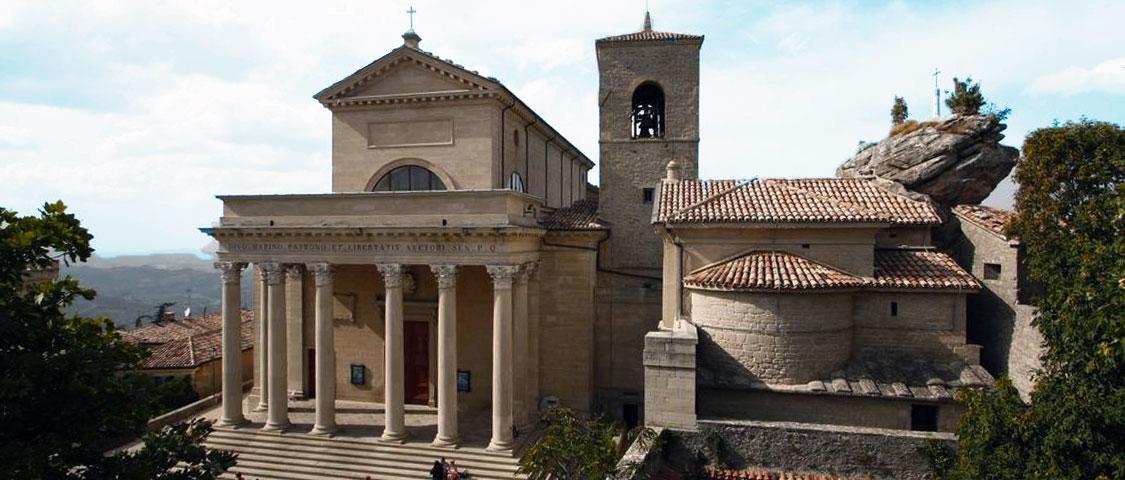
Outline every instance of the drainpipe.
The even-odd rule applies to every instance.
[[[525,157],[525,178],[524,180],[526,193],[530,193],[530,183],[529,156],[530,140],[528,134],[529,127],[538,123],[538,116],[532,119],[532,123],[525,124],[524,131]]]
[[[551,138],[545,141],[544,150],[544,194],[544,203],[549,205],[549,167],[548,169],[549,161],[549,144],[554,141],[557,137],[553,136]]]

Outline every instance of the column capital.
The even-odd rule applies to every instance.
[[[456,285],[456,278],[458,266],[453,264],[435,264],[429,266],[436,277],[439,289],[445,289],[454,288]]]
[[[275,262],[265,262],[263,263],[259,263],[259,268],[262,272],[263,278],[268,285],[276,285],[282,283],[284,275],[282,264]]]
[[[383,276],[385,288],[402,288],[403,270],[403,265],[395,263],[376,263],[377,268],[382,275]]]
[[[510,289],[514,278],[521,268],[517,265],[487,265],[486,269],[493,279],[493,286],[497,289]]]
[[[314,274],[315,286],[320,287],[327,286],[332,284],[335,270],[335,265],[328,263],[310,263],[306,265],[307,269]]]
[[[285,273],[287,279],[296,281],[300,279],[303,274],[303,270],[304,268],[302,264],[285,264],[283,265]]]
[[[240,282],[242,270],[246,267],[246,263],[224,261],[214,262],[214,268],[219,269],[221,280],[224,284],[235,284]]]
[[[519,265],[519,272],[516,278],[517,283],[521,285],[526,284],[537,273],[538,265],[538,260],[533,262],[530,262]]]

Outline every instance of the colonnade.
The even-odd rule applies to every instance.
[[[492,354],[492,423],[489,450],[503,451],[512,449],[514,411],[526,412],[530,405],[515,391],[513,349],[527,353],[528,280],[537,265],[533,263],[485,265],[493,283]],[[255,380],[260,392],[257,410],[267,411],[265,430],[280,431],[288,429],[285,287],[286,272],[302,265],[266,262],[258,264],[261,306],[255,317],[259,323],[259,344],[267,347],[256,353],[260,366]],[[438,283],[437,328],[437,433],[432,444],[453,448],[458,445],[457,392],[457,317],[456,290],[458,265],[433,263],[430,267]],[[384,430],[381,439],[388,442],[403,442],[406,438],[404,411],[403,264],[378,263],[377,268],[382,277],[385,291]],[[315,284],[315,419],[311,434],[330,435],[337,430],[335,418],[336,383],[333,317],[335,266],[329,263],[310,263],[305,266],[313,273]],[[245,423],[241,402],[240,279],[245,262],[216,262],[222,281],[223,374],[222,413],[218,426],[233,426]]]

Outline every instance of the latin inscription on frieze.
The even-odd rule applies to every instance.
[[[253,254],[257,253],[326,254],[352,254],[356,255],[373,254],[460,254],[493,253],[497,251],[498,247],[497,243],[470,242],[406,242],[384,243],[328,243],[306,242],[223,242],[227,252]]]

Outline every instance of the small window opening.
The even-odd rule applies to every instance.
[[[998,280],[1000,277],[1002,269],[1001,265],[996,263],[984,263],[983,274],[984,272],[984,279],[989,280]]]
[[[654,188],[643,188],[643,202],[647,204],[653,203],[654,199]]]
[[[622,406],[622,419],[627,429],[632,429],[639,425],[640,417],[640,410],[639,405],[631,403],[627,403]]]
[[[664,111],[665,104],[664,99],[664,94],[658,85],[651,83],[644,83],[634,91],[632,98],[632,138],[662,138],[664,134],[664,122],[665,118]]]
[[[911,409],[911,430],[918,431],[926,431],[933,432],[938,430],[938,417],[939,407],[935,405],[912,404]]]
[[[891,316],[897,316],[898,314],[898,303],[893,301],[890,304],[890,308]]]
[[[526,187],[521,175],[517,172],[512,172],[510,176],[509,183],[509,188],[512,190],[523,193],[526,193]]]
[[[801,244],[801,248],[804,249],[808,249],[810,248],[810,244],[804,243],[805,244]]]
[[[518,130],[513,130],[513,139],[514,145],[518,147],[519,146],[520,140]]]

